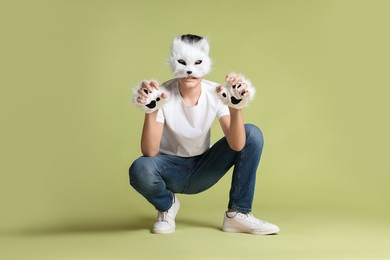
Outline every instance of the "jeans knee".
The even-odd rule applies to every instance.
[[[246,145],[250,145],[253,144],[261,148],[262,150],[264,143],[264,138],[262,133],[260,129],[256,126],[252,124],[245,124],[246,136]]]
[[[150,158],[146,157],[141,157],[134,161],[133,163],[129,169],[129,173],[130,185],[136,189],[137,191],[140,187],[145,186],[149,186],[151,182],[153,182],[154,177],[153,179],[154,174],[153,173],[155,170],[153,166],[152,162],[149,161]]]

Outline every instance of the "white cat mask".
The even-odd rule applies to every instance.
[[[210,72],[211,68],[211,60],[209,56],[209,44],[207,39],[198,36],[188,35],[185,35],[174,38],[171,48],[171,52],[169,60],[169,64],[173,73],[175,78],[193,77],[198,78],[203,77]]]

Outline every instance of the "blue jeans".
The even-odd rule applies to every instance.
[[[256,174],[263,147],[263,137],[260,129],[253,125],[245,124],[246,136],[246,143],[244,148],[239,152],[232,150],[229,146],[225,137],[222,138],[217,142],[207,151],[202,155],[191,157],[182,157],[158,153],[155,157],[139,157],[131,166],[129,170],[130,184],[143,196],[159,211],[166,211],[171,207],[173,199],[173,193],[194,194],[204,191],[211,187],[221,179],[230,168],[234,165],[230,192],[229,197],[228,209],[239,211],[244,213],[251,212],[255,186]]]

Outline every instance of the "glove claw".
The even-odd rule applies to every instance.
[[[218,93],[218,95],[222,102],[230,107],[232,107],[238,109],[242,109],[242,108],[247,106],[249,103],[254,97],[255,92],[255,88],[253,87],[248,79],[245,79],[241,74],[241,80],[235,84],[232,84],[230,80],[228,82],[223,90]],[[243,86],[244,88],[241,92],[239,91]]]
[[[166,95],[162,86],[158,89],[154,88],[150,91],[142,86],[142,83],[138,84],[133,90],[133,95],[132,102],[138,107],[146,113],[151,113],[163,107],[168,99]],[[146,101],[141,103],[137,101],[139,99]],[[142,82],[147,82],[149,85],[151,81],[144,81]],[[143,95],[144,92],[147,96],[146,98],[144,94]],[[138,90],[143,89],[140,91]]]

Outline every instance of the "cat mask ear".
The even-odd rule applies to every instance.
[[[168,62],[174,75],[174,77],[178,78],[185,77],[202,77],[209,73],[211,69],[211,60],[209,56],[209,43],[207,39],[199,36],[193,35],[187,35],[178,36],[174,38],[171,47],[170,57]]]

